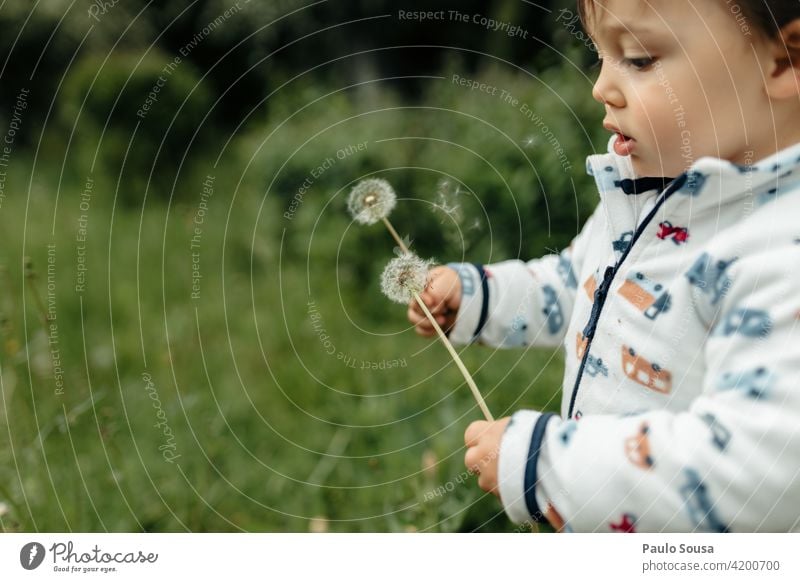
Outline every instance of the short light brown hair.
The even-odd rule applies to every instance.
[[[737,4],[743,15],[749,20],[754,31],[759,33],[769,38],[777,38],[782,27],[795,19],[800,18],[800,1],[796,0],[714,0],[724,2],[730,6]],[[586,27],[587,17],[594,10],[594,4],[602,0],[578,0],[577,4],[582,24]]]

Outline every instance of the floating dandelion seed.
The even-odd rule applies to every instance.
[[[410,249],[413,243],[413,241],[408,235],[404,235],[401,241],[399,241],[399,246],[394,247],[393,251],[396,256],[401,257],[406,254],[410,252]]]
[[[445,216],[442,221],[443,224],[447,217],[458,225],[462,219],[461,207],[457,200],[461,193],[460,186],[456,185],[453,191],[450,180],[443,180],[439,182],[437,190],[437,202],[434,206],[434,209],[442,212]]]
[[[394,208],[396,203],[396,195],[394,189],[385,179],[368,179],[358,183],[351,191],[348,200],[348,208],[354,220],[362,224],[371,225],[387,217]]]
[[[381,287],[384,294],[390,299],[398,303],[407,304],[413,300],[417,303],[435,330],[439,338],[451,356],[468,385],[486,419],[490,421],[494,420],[473,379],[449,340],[420,296],[428,281],[428,272],[432,264],[432,260],[424,260],[409,252],[403,256],[391,260],[383,272],[381,279]]]
[[[428,279],[428,271],[433,261],[423,259],[411,253],[407,253],[402,256],[391,260],[386,267],[381,278],[381,289],[388,298],[397,303],[408,304],[417,295],[424,290]]]
[[[537,145],[537,141],[536,137],[532,136],[528,136],[524,139],[523,139],[522,143],[525,147],[529,148],[534,146]]]

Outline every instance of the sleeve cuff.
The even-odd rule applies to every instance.
[[[488,287],[485,274],[482,266],[468,263],[448,263],[448,266],[457,271],[461,282],[462,294],[461,303],[454,326],[451,330],[448,337],[453,343],[462,345],[471,343],[477,340],[485,323],[488,310]]]
[[[523,410],[514,414],[502,438],[498,465],[500,499],[509,518],[516,523],[540,521],[543,517],[536,499],[537,467],[538,457],[547,424],[556,414]]]

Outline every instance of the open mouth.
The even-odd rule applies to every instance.
[[[617,132],[616,135],[616,140],[614,141],[613,148],[616,153],[621,156],[626,156],[631,154],[636,142],[633,138]]]

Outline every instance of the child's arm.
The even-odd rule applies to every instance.
[[[800,245],[784,229],[771,233],[770,244],[753,252],[747,239],[742,246],[749,254],[731,266],[732,282],[714,313],[704,305],[711,328],[703,346],[707,370],[701,394],[685,412],[654,411],[632,416],[586,415],[576,422],[533,411],[517,412],[501,437],[499,423],[477,423],[468,430],[468,465],[479,466],[487,490],[499,480],[499,492],[507,513],[517,523],[544,515],[552,522],[579,531],[783,531],[800,529],[800,268]],[[745,309],[768,311],[771,323],[758,337],[716,326]],[[477,461],[499,446],[499,462]],[[764,230],[754,236],[770,238]]]
[[[592,215],[569,247],[559,254],[548,255],[528,262],[512,260],[485,266],[471,263],[452,263],[446,267],[436,268],[431,285],[422,298],[440,317],[445,329],[452,327],[449,337],[455,344],[464,344],[476,341],[495,347],[556,346],[562,343],[577,291],[577,278],[586,247],[591,242],[593,225],[597,222]],[[417,305],[411,304],[407,315],[421,335],[432,335],[433,331],[429,327]]]

